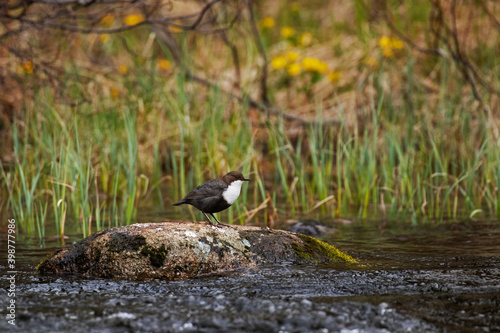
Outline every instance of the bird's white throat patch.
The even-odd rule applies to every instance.
[[[236,200],[239,197],[243,181],[241,180],[235,180],[237,181],[233,181],[223,193],[223,197],[228,204],[232,205]]]

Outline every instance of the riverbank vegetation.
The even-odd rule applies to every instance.
[[[499,82],[498,78],[500,34],[498,15],[500,5],[486,1],[467,2],[431,0],[416,4],[384,1],[240,2],[191,2],[147,1],[59,5],[41,1],[29,6],[1,5],[0,56],[2,63],[1,134],[0,208],[3,215],[15,217],[23,230],[45,238],[46,223],[55,223],[58,234],[63,235],[67,223],[78,223],[84,235],[109,226],[132,223],[138,206],[147,201],[166,208],[204,180],[238,169],[255,181],[226,214],[231,223],[266,222],[295,218],[320,210],[325,216],[342,217],[354,210],[361,218],[373,214],[417,221],[482,215],[500,217]]]

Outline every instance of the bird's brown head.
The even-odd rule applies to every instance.
[[[244,177],[242,173],[238,171],[232,171],[223,176],[222,179],[223,181],[228,184],[233,183],[231,182],[239,180],[244,181],[250,181],[250,179]]]

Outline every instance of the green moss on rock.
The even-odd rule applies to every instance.
[[[335,247],[327,243],[306,235],[298,234],[299,238],[304,242],[304,246],[300,246],[296,244],[292,245],[297,255],[302,259],[307,261],[326,262],[333,262],[344,261],[350,263],[358,263],[355,259],[349,255],[339,250]]]

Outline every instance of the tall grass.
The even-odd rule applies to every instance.
[[[185,90],[190,84],[181,81],[176,87],[151,96],[151,105],[166,105],[165,109],[155,109],[143,105],[134,98],[106,102],[96,108],[101,110],[94,114],[85,106],[74,109],[50,107],[47,101],[50,92],[40,91],[36,104],[45,106],[42,113],[26,108],[26,122],[12,126],[16,163],[2,170],[2,189],[8,193],[8,208],[17,219],[24,230],[43,236],[46,223],[55,223],[58,234],[64,236],[67,221],[79,221],[81,234],[85,235],[108,226],[132,223],[140,200],[147,200],[149,177],[155,177],[154,187],[161,205],[169,206],[202,181],[222,174],[233,169],[240,169],[254,180],[253,195],[246,187],[237,203],[222,216],[232,223],[243,223],[251,210],[270,198],[254,217],[267,222],[277,207],[282,217],[292,217],[318,210],[322,215],[343,216],[356,208],[360,217],[378,214],[395,217],[403,215],[418,218],[455,218],[464,214],[490,214],[500,217],[500,155],[485,115],[473,120],[481,125],[472,127],[467,105],[442,101],[443,114],[438,116],[403,108],[396,109],[382,98],[373,102],[371,117],[365,126],[347,126],[342,118],[339,124],[323,123],[320,107],[315,121],[303,126],[303,133],[295,143],[291,141],[282,118],[263,122],[268,152],[261,151],[255,140],[255,130],[246,119],[246,106],[235,104],[215,89],[206,91],[205,99],[199,100]],[[186,218],[203,218],[197,211],[184,208]],[[156,82],[142,87],[148,91],[160,83]],[[162,190],[162,184],[170,187],[172,191]]]

